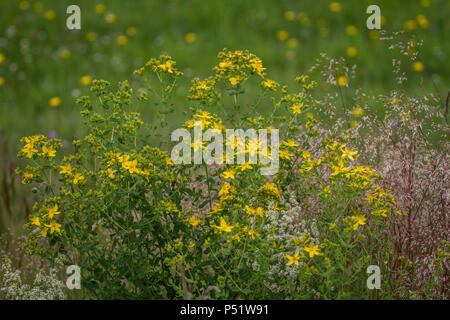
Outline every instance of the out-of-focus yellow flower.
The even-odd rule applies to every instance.
[[[46,11],[44,16],[46,20],[50,20],[49,21],[54,19],[56,15],[54,11],[52,10],[48,10]]]
[[[284,30],[281,30],[277,32],[277,38],[282,41],[285,41],[288,37],[289,36],[288,32]]]
[[[379,34],[378,30],[371,30],[369,33],[370,38],[373,40],[378,40],[379,38]]]
[[[49,105],[52,107],[58,107],[61,103],[61,99],[57,96],[50,98],[49,101]]]
[[[329,32],[329,29],[325,27],[321,27],[319,30],[319,34],[321,37],[325,37],[328,36]]]
[[[127,42],[127,37],[124,35],[119,35],[116,39],[116,43],[120,45],[125,45]]]
[[[187,43],[192,43],[196,41],[196,34],[191,32],[189,33],[187,33],[184,38]]]
[[[86,38],[88,41],[92,41],[91,42],[96,40],[97,36],[98,35],[94,32],[89,32],[86,34]]]
[[[339,76],[337,80],[338,87],[339,86],[346,86],[348,83],[348,78],[345,76]]]
[[[299,12],[298,17],[298,19],[302,25],[307,26],[308,26],[312,23],[311,22],[308,16],[305,12]]]
[[[132,37],[136,35],[137,31],[136,27],[131,26],[127,28],[126,32],[128,36]]]
[[[43,6],[41,2],[36,2],[34,5],[34,11],[38,13],[39,11],[40,13],[43,9]]]
[[[285,53],[286,59],[291,61],[295,59],[295,53],[291,50],[289,50]]]
[[[350,25],[346,27],[346,33],[351,36],[352,36],[356,35],[358,31],[356,27],[354,25]]]
[[[22,10],[28,10],[29,8],[29,2],[27,1],[21,1],[19,4],[19,8]]]
[[[110,24],[115,22],[116,20],[116,15],[113,13],[109,13],[105,16],[105,20],[107,23],[111,23]]]
[[[1,52],[0,54],[0,64],[2,64],[5,58],[3,54]]]
[[[60,52],[60,57],[63,59],[69,59],[70,57],[70,51],[67,49],[62,49]]]
[[[424,69],[424,64],[420,61],[415,61],[412,66],[413,70],[417,72],[422,72]]]
[[[358,53],[357,49],[354,47],[350,47],[346,49],[346,54],[350,57],[355,57]]]
[[[293,11],[286,11],[284,14],[285,19],[289,21],[293,21],[295,18],[295,12]]]
[[[3,86],[4,82],[4,78],[0,76],[0,86]]]
[[[421,6],[424,7],[429,7],[431,3],[430,0],[421,0]]]
[[[103,4],[97,4],[95,8],[96,13],[101,14],[105,12],[106,8],[107,7]]]
[[[428,19],[422,14],[420,14],[416,16],[416,19],[419,25],[422,29],[426,29],[429,28],[429,24],[430,26]]]
[[[361,107],[355,107],[353,110],[353,114],[357,117],[361,117],[363,115],[364,111]]]
[[[337,12],[341,11],[342,7],[340,3],[338,2],[332,2],[330,5],[330,10],[334,12]]]
[[[299,42],[298,41],[298,40],[294,38],[291,38],[287,41],[288,47],[292,48],[296,48],[297,47]]]
[[[385,16],[381,16],[380,18],[380,22],[381,26],[382,26],[386,25],[387,21],[387,18]]]
[[[80,80],[80,83],[83,85],[88,85],[90,84],[92,80],[91,76],[87,75],[83,76],[82,76]]]
[[[404,24],[404,28],[405,30],[410,31],[416,29],[416,22],[413,20],[407,20]]]

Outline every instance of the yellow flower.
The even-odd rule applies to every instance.
[[[83,76],[82,76],[80,80],[80,83],[83,85],[88,85],[90,84],[92,80],[91,76],[87,75]]]
[[[110,24],[115,22],[116,20],[116,15],[113,13],[109,13],[105,16],[105,20],[107,23],[111,23]]]
[[[303,250],[308,253],[310,258],[314,257],[316,255],[321,255],[321,253],[319,249],[318,245],[311,244],[309,245],[304,247]]]
[[[43,8],[43,7],[42,3],[38,2],[37,2],[34,4],[34,8],[35,12],[41,12]]]
[[[49,208],[46,214],[50,219],[53,219],[54,215],[60,214],[62,212],[58,211],[58,206],[56,203],[53,207]]]
[[[84,180],[85,179],[84,176],[79,173],[76,173],[74,176],[73,180],[73,184],[75,185],[80,181]]]
[[[298,40],[294,38],[290,38],[287,43],[289,48],[291,48],[292,49],[297,47],[299,42]]]
[[[166,165],[171,166],[175,165],[174,164],[171,158],[169,157],[167,157],[166,160]]]
[[[297,251],[294,255],[290,255],[286,254],[284,257],[289,260],[288,261],[286,264],[286,266],[290,266],[290,265],[294,264],[298,266],[299,264],[299,252]]]
[[[284,14],[285,19],[289,21],[293,21],[295,18],[295,12],[293,11],[286,11]]]
[[[46,20],[53,20],[55,17],[55,12],[52,10],[48,10],[44,13],[46,14],[44,15]]]
[[[27,10],[29,7],[29,2],[27,1],[21,1],[19,4],[19,8],[22,10]]]
[[[413,70],[417,72],[422,72],[424,69],[424,64],[420,61],[415,61],[412,66]]]
[[[52,107],[58,107],[61,103],[61,99],[58,97],[56,96],[49,99],[49,105]]]
[[[27,172],[25,173],[24,173],[23,177],[22,184],[26,184],[27,182],[28,181],[33,178],[34,174],[33,176],[33,173]]]
[[[56,153],[56,151],[50,147],[49,148],[45,146],[43,146],[42,149],[42,154],[45,156],[51,157],[55,157]]]
[[[360,107],[355,107],[353,111],[353,113],[356,117],[360,117],[364,114],[364,110]]]
[[[188,219],[188,221],[191,225],[195,227],[196,226],[200,224],[201,222],[201,220],[196,217],[194,215],[192,216]]]
[[[231,77],[228,79],[231,84],[232,86],[233,84],[233,86],[238,84],[240,80],[241,79],[237,76],[233,76],[235,77]]]
[[[31,216],[30,221],[33,225],[40,226],[40,221],[39,217],[32,217]]]
[[[356,216],[351,216],[351,217],[354,222],[353,229],[356,230],[357,230],[358,226],[361,225],[365,225],[366,223],[366,218],[364,216],[360,215],[354,215]]]
[[[130,174],[137,173],[139,173],[139,171],[137,167],[137,160],[132,160],[134,161],[126,161],[122,162],[122,167],[127,170],[128,170]]]
[[[428,19],[422,14],[420,14],[416,16],[416,19],[418,23],[421,28],[425,29],[429,28],[429,24],[430,26]]]
[[[356,56],[358,52],[356,48],[354,47],[349,47],[348,49],[347,47],[346,54],[350,57],[354,57]]]
[[[346,158],[346,157],[353,161],[355,159],[354,157],[358,155],[357,151],[351,151],[350,149],[346,148],[344,148],[342,152],[341,158],[342,156],[342,158]]]
[[[116,43],[120,45],[125,45],[127,42],[127,37],[124,35],[119,35],[116,39]]]
[[[356,27],[354,25],[350,25],[346,27],[346,33],[351,36],[355,36],[356,35],[358,31]]]
[[[1,52],[0,54],[0,64],[2,64],[5,58],[3,54]]]
[[[370,38],[373,40],[378,40],[379,38],[379,31],[377,30],[371,30],[369,34]]]
[[[48,228],[43,228],[40,233],[42,235],[40,236],[46,237],[47,236]]]
[[[431,3],[431,1],[429,0],[421,0],[421,6],[424,7],[429,7]]]
[[[1,87],[4,83],[4,78],[0,76],[0,85]]]
[[[235,171],[234,169],[231,169],[227,170],[222,173],[222,177],[225,179],[235,179]]]
[[[228,225],[226,221],[222,218],[220,224],[220,226],[213,226],[216,228],[224,232],[231,232],[234,227],[235,226]]]
[[[301,108],[303,107],[304,103],[299,103],[301,104],[295,104],[291,106],[292,113],[295,114],[301,114]]]
[[[191,43],[195,42],[196,38],[196,34],[191,32],[189,33],[187,33],[184,38],[187,43]]]
[[[288,160],[290,160],[290,158],[294,155],[288,152],[290,151],[283,149],[279,151],[279,154],[280,158]]]
[[[338,2],[332,2],[330,5],[330,10],[334,12],[339,12],[341,9],[342,8],[340,3]]]
[[[67,49],[62,49],[60,52],[60,57],[63,59],[69,59],[70,57],[70,51]]]
[[[284,141],[283,144],[288,147],[298,147],[298,144],[294,141],[291,139],[287,141]]]
[[[24,148],[20,151],[24,153],[25,153],[25,157],[31,159],[34,154],[38,152],[38,150],[33,147],[35,146],[31,143],[29,143],[24,146]]]
[[[62,175],[66,174],[68,175],[72,175],[72,168],[71,164],[69,164],[65,166],[64,165],[60,166],[61,169],[59,173]]]
[[[137,28],[132,26],[131,26],[127,28],[126,32],[128,36],[132,37],[136,35],[137,33]]]
[[[410,31],[416,29],[416,22],[413,20],[407,20],[404,24],[404,28],[405,30]]]
[[[288,32],[284,30],[281,30],[277,32],[277,38],[281,41],[285,41],[288,37],[289,36]]]
[[[97,4],[95,8],[96,13],[101,14],[105,12],[106,8],[107,7],[103,4]]]
[[[249,170],[253,169],[252,165],[248,162],[246,162],[241,165],[239,167],[241,171]]]
[[[339,78],[338,76],[337,82],[338,86],[346,86],[348,83],[348,78],[345,76],[340,76]]]
[[[97,36],[98,35],[94,32],[89,32],[86,34],[86,38],[88,41],[92,41],[91,42],[96,40]]]
[[[225,182],[221,188],[219,192],[220,197],[221,196],[223,195],[225,196],[229,194],[234,192],[235,190],[233,186],[232,186],[227,182]]]
[[[114,173],[118,170],[114,170],[110,168],[108,168],[107,171],[107,175],[110,179],[114,179],[115,177]]]
[[[268,89],[276,89],[278,87],[278,83],[277,83],[274,81],[269,79],[265,79],[262,83],[263,88]]]
[[[163,71],[170,72],[168,73],[173,73],[173,63],[170,61],[168,60],[163,64],[158,65],[158,68]]]
[[[44,225],[48,228],[50,228],[50,233],[53,234],[55,232],[60,233],[61,229],[60,231],[61,224],[60,224],[55,221],[51,221],[53,222],[49,222],[51,223],[49,224]]]

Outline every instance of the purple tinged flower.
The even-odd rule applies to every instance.
[[[56,138],[57,134],[56,131],[53,130],[48,133],[49,138],[53,139]]]
[[[394,128],[398,128],[399,124],[398,120],[396,119],[395,119],[391,121],[391,127]]]

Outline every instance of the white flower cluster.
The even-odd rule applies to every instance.
[[[61,300],[66,298],[63,290],[64,286],[63,282],[57,279],[56,269],[51,269],[48,275],[41,272],[37,274],[31,286],[27,284],[22,284],[21,270],[13,270],[10,259],[5,259],[0,266],[0,297],[4,296],[6,299],[13,300]]]
[[[297,251],[301,256],[302,252],[301,247],[297,246],[292,239],[302,240],[304,236],[308,235],[309,239],[309,243],[319,244],[318,238],[319,234],[316,225],[315,219],[310,219],[306,220],[303,216],[303,210],[301,206],[297,201],[294,194],[290,194],[289,201],[282,205],[287,208],[283,210],[275,210],[272,204],[269,208],[266,213],[267,222],[264,227],[264,231],[269,234],[268,238],[270,242],[274,243],[278,246],[284,246],[284,253],[274,253],[277,263],[273,264],[269,269],[267,279],[264,284],[272,291],[278,293],[286,292],[290,289],[280,282],[279,279],[284,279],[293,286],[299,288],[297,285],[298,279],[298,275],[304,262],[300,260],[298,266],[294,264],[286,266],[287,261],[284,254],[294,255]]]

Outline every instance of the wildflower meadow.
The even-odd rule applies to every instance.
[[[389,1],[125,1],[62,1],[0,0],[0,299],[267,300],[447,300],[449,296],[449,212],[450,190],[449,152],[450,48],[450,2],[446,0]],[[261,306],[251,312],[269,312]],[[183,309],[181,315],[200,311]]]

